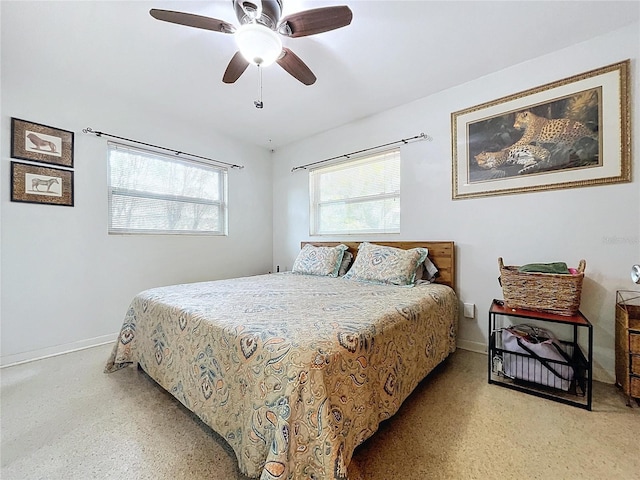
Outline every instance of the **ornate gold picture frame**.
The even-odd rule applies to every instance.
[[[452,132],[453,173],[452,198],[457,199],[626,182],[631,182],[629,74],[630,60],[621,62],[456,112],[451,114]]]

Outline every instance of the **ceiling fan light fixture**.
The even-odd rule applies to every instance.
[[[348,6],[329,6],[305,10],[282,17],[283,0],[232,0],[234,11],[241,27],[216,18],[176,11],[157,9],[150,9],[150,15],[160,21],[227,34],[233,34],[239,47],[229,63],[222,78],[223,83],[230,84],[236,82],[250,64],[261,66],[268,66],[275,62],[284,70],[297,80],[307,86],[315,83],[316,77],[303,60],[288,48],[282,46],[280,35],[290,38],[307,37],[347,26],[352,22],[353,14]]]
[[[252,23],[243,25],[235,32],[234,36],[239,49],[241,53],[248,62],[264,67],[271,65],[277,60],[282,51],[282,43],[277,33],[261,24]]]

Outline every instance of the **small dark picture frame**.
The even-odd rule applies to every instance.
[[[11,201],[41,204],[68,206],[74,206],[74,171],[46,167],[16,162],[11,162]]]
[[[48,126],[15,118],[11,118],[11,157],[19,159],[56,165],[64,167],[73,168],[74,132],[63,130]]]

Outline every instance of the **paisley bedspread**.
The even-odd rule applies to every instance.
[[[142,292],[133,299],[106,369],[107,373],[137,362],[150,376],[224,438],[234,450],[242,473],[262,480],[347,479],[347,468],[355,448],[377,430],[379,423],[394,414],[418,383],[454,350],[457,325],[457,299],[452,289],[442,285],[420,285],[413,288],[367,284],[336,278],[281,273],[227,280],[161,287]]]

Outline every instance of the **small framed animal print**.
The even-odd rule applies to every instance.
[[[69,206],[74,206],[74,175],[73,171],[16,162],[11,162],[11,201],[20,202],[56,205]]]
[[[73,168],[74,157],[73,153],[74,141],[74,132],[63,130],[48,126],[19,119],[12,117],[11,128],[11,157],[19,159],[56,165],[64,167]]]
[[[457,199],[627,182],[631,181],[631,147],[629,83],[630,60],[604,67],[456,112],[451,114],[452,134],[453,172],[452,198]]]

